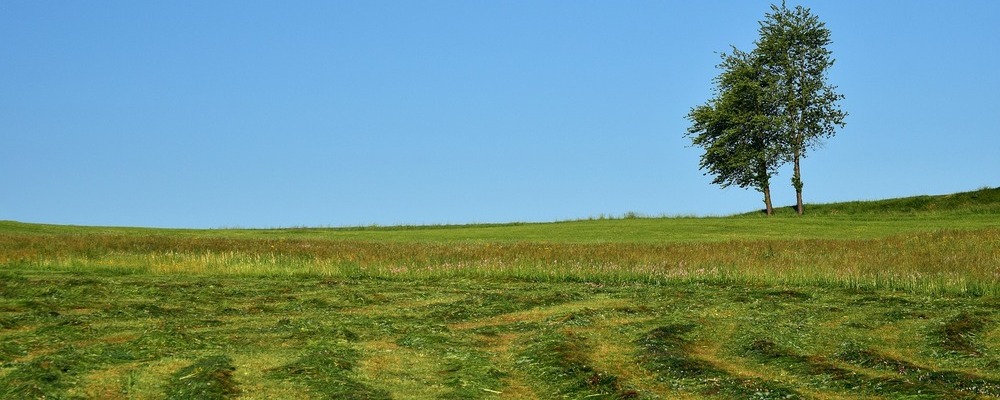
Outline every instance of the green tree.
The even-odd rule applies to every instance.
[[[786,150],[778,130],[783,124],[777,78],[762,63],[763,59],[754,53],[745,53],[734,48],[732,54],[722,54],[722,61],[717,67],[723,71],[714,81],[716,85],[715,97],[703,105],[693,108],[687,116],[692,123],[686,135],[694,145],[701,147],[705,150],[700,160],[700,168],[715,176],[713,183],[726,187],[733,185],[745,188],[753,188],[762,191],[767,215],[773,214],[770,190],[770,179],[781,164]]]
[[[796,191],[797,202],[796,207],[799,215],[803,214],[802,184],[800,162],[806,155],[807,151],[821,145],[823,140],[833,136],[837,126],[843,127],[846,114],[836,103],[844,97],[836,92],[836,87],[827,83],[827,72],[835,62],[827,46],[831,43],[830,32],[821,21],[806,8],[800,6],[790,9],[784,3],[779,7],[772,4],[771,11],[760,24],[759,35],[755,52],[761,57],[764,67],[777,78],[777,89],[780,93],[784,125],[780,130],[785,137],[783,141],[787,143],[787,159],[793,163],[792,184]]]

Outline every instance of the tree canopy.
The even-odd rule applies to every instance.
[[[836,126],[843,127],[846,114],[836,103],[844,97],[836,92],[836,87],[827,83],[827,72],[834,63],[831,52],[827,47],[831,42],[829,29],[807,8],[800,6],[790,9],[783,3],[780,7],[772,5],[771,11],[760,24],[759,35],[755,50],[763,59],[763,67],[777,77],[779,84],[775,86],[781,99],[785,117],[782,132],[788,145],[787,157],[793,164],[792,184],[796,191],[798,214],[803,214],[802,187],[800,162],[809,150],[821,144],[822,140],[834,136]]]
[[[722,62],[717,66],[722,71],[715,81],[715,96],[705,104],[692,108],[687,117],[692,123],[686,134],[693,144],[705,149],[699,167],[715,177],[712,183],[727,187],[733,185],[763,192],[767,215],[772,215],[770,179],[784,163],[793,162],[792,182],[797,194],[797,210],[802,213],[802,186],[800,162],[807,152],[835,134],[835,126],[843,126],[846,114],[837,103],[842,97],[826,80],[827,71],[834,61],[826,46],[831,43],[829,30],[806,8],[800,6],[790,10],[783,2],[780,7],[772,5],[759,30],[760,37],[754,50],[748,53],[733,47],[732,54],[722,54]]]
[[[718,67],[724,71],[716,79],[716,97],[705,104],[692,109],[688,116],[692,123],[687,133],[692,143],[706,149],[701,158],[700,167],[715,176],[713,183],[726,187],[733,185],[745,188],[753,188],[763,192],[766,209],[769,216],[773,212],[770,196],[770,179],[781,164],[785,146],[774,133],[782,124],[781,108],[775,93],[776,78],[760,65],[761,59],[756,55],[733,49],[733,54],[724,54]]]

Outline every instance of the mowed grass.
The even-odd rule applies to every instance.
[[[764,218],[756,214],[721,218],[606,219],[543,224],[317,229],[226,230],[176,230],[76,227],[0,222],[0,398],[526,398],[990,398],[1000,394],[1000,189],[950,195],[814,206],[815,216]]]
[[[541,398],[844,398],[867,397],[970,398],[1000,396],[1000,337],[997,298],[917,295],[904,292],[698,282],[616,284],[469,279],[424,281],[306,277],[291,278],[140,275],[80,277],[63,273],[4,274],[0,321],[0,398]]]

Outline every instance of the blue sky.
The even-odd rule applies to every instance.
[[[749,51],[770,3],[759,1],[211,1],[7,1],[0,2],[0,182],[0,220],[67,224],[178,227],[251,227],[422,224],[561,220],[633,212],[655,215],[723,215],[762,207],[760,193],[737,188],[720,189],[698,170],[699,151],[684,138],[687,111],[710,98],[719,54],[733,45]],[[828,78],[846,98],[847,126],[802,163],[807,203],[955,192],[1000,185],[1000,73],[1000,1],[819,1],[805,4],[832,30],[834,65]],[[773,180],[775,204],[793,204],[794,196],[787,169]]]

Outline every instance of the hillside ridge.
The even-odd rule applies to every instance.
[[[604,221],[647,220],[663,219],[714,220],[754,217],[764,217],[762,209],[728,216],[682,217],[659,217],[639,216],[631,212],[621,217],[606,217],[544,222],[522,222],[421,225],[321,227],[233,228],[219,228],[203,229],[95,226],[48,224],[0,220],[0,233],[76,233],[86,231],[91,233],[105,231],[109,233],[141,233],[153,231],[160,233],[238,232],[251,233],[288,232],[361,232],[478,229],[526,227]],[[813,216],[836,216],[840,217],[881,215],[966,214],[1000,215],[1000,187],[987,188],[970,191],[939,195],[923,195],[876,200],[867,200],[814,204],[806,204],[806,218]],[[775,207],[776,217],[782,218],[795,216],[794,206]]]
[[[995,214],[1000,213],[1000,187],[994,188],[985,187],[977,190],[938,195],[921,195],[875,200],[861,200],[805,205],[807,215],[860,215],[883,214],[905,214],[943,212],[954,212]],[[795,213],[794,205],[774,208],[777,215],[790,215]],[[755,215],[763,210],[746,213],[741,215]]]

